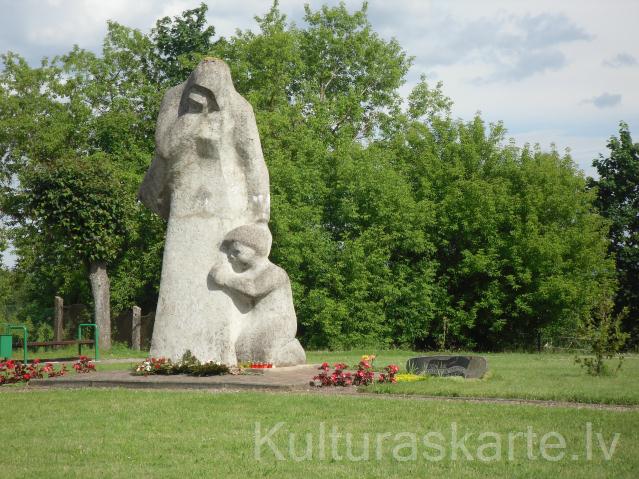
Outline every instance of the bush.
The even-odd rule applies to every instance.
[[[600,304],[594,315],[586,319],[580,328],[580,339],[590,346],[592,353],[595,357],[575,357],[575,362],[585,368],[588,374],[596,376],[615,374],[621,369],[624,357],[619,354],[630,335],[621,331],[621,326],[623,319],[627,313],[625,309],[618,315],[612,315],[613,300],[607,296]],[[618,357],[617,367],[611,371],[605,361],[613,358]]]

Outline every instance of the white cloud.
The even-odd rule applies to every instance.
[[[618,94],[612,94],[605,92],[600,95],[593,97],[590,99],[584,100],[584,103],[592,103],[595,107],[600,108],[610,108],[619,105],[621,102],[622,95]]]
[[[618,53],[614,58],[602,61],[603,65],[608,67],[615,68],[619,68],[631,66],[635,66],[639,64],[635,57],[627,53]]]

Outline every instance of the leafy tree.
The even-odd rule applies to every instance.
[[[132,31],[110,23],[103,59],[76,47],[68,54],[33,69],[14,53],[3,56],[5,67],[0,78],[0,108],[5,114],[0,122],[0,144],[5,161],[2,165],[3,212],[10,215],[12,223],[11,233],[21,259],[17,266],[24,269],[25,277],[35,290],[42,290],[41,305],[49,305],[53,294],[62,293],[71,280],[73,296],[77,296],[77,264],[84,264],[92,282],[96,321],[102,327],[101,346],[110,347],[109,283],[105,265],[113,265],[123,243],[121,225],[117,222],[112,223],[118,235],[111,238],[110,223],[115,213],[123,222],[137,206],[132,205],[135,191],[153,148],[153,129],[149,124],[153,114],[145,117],[145,106],[157,104],[159,93],[140,80],[139,65],[151,43]],[[113,194],[123,194],[119,201],[128,206],[125,213],[111,199]],[[56,217],[66,211],[67,222],[56,223]],[[87,228],[82,237],[76,228]],[[82,213],[71,211],[82,206]]]
[[[206,4],[201,3],[199,7],[185,11],[179,16],[172,19],[167,16],[158,20],[151,32],[150,39],[154,46],[154,68],[153,75],[157,83],[173,86],[185,80],[201,59],[211,49],[211,40],[215,32],[214,26],[208,26],[205,15],[208,8]]]
[[[585,368],[588,374],[595,376],[600,376],[618,372],[622,367],[624,356],[618,356],[630,335],[621,331],[621,322],[628,310],[624,309],[620,314],[615,316],[613,312],[614,304],[610,291],[604,291],[601,301],[593,315],[586,317],[578,330],[579,337],[590,349],[590,353],[594,356],[575,356],[575,362]],[[618,357],[618,362],[614,371],[610,370],[605,361]]]
[[[605,223],[592,207],[593,196],[585,191],[585,181],[570,158],[529,148],[519,149],[505,142],[505,129],[499,124],[487,128],[479,116],[470,122],[453,121],[450,117],[450,101],[441,95],[440,85],[433,90],[424,81],[413,90],[409,100],[408,117],[391,128],[392,147],[411,183],[417,199],[428,202],[434,218],[427,230],[434,246],[436,263],[434,305],[436,321],[432,322],[430,344],[440,346],[445,335],[447,345],[457,347],[497,348],[524,343],[532,344],[535,332],[555,325],[574,332],[578,319],[589,313],[596,303],[596,292],[600,283],[610,281],[612,267],[606,257]]]
[[[632,342],[636,344],[639,340],[639,280],[639,144],[633,144],[628,125],[620,122],[619,137],[611,137],[608,143],[609,157],[601,156],[593,162],[599,174],[599,180],[591,180],[591,186],[596,187],[597,196],[596,203],[602,215],[610,220],[610,250],[615,258],[619,287],[616,298],[615,310],[619,313],[625,308],[627,309],[624,322],[624,329],[632,334]]]
[[[93,293],[96,323],[100,329],[100,346],[107,349],[111,347],[110,296],[110,284],[106,266],[114,261],[123,249],[123,243],[128,236],[127,216],[131,210],[131,197],[118,179],[118,171],[109,165],[105,155],[96,154],[89,157],[70,160],[58,160],[31,168],[22,175],[20,190],[10,204],[12,216],[27,220],[31,235],[41,235],[45,241],[56,244],[64,249],[69,260],[80,259],[88,272]]]

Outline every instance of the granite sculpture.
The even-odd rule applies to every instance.
[[[238,360],[272,362],[277,366],[305,363],[304,351],[295,336],[297,326],[289,281],[285,271],[268,261],[271,239],[268,224],[270,213],[269,177],[262,153],[256,122],[251,106],[234,88],[229,68],[221,59],[205,58],[185,82],[168,90],[162,102],[157,123],[155,156],[139,190],[139,198],[150,209],[168,221],[159,296],[151,345],[150,355],[178,359],[188,350],[201,361],[215,361],[235,366]]]

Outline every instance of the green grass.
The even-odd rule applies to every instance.
[[[620,372],[617,376],[589,377],[580,366],[575,364],[573,355],[562,354],[488,353],[481,355],[487,358],[489,370],[485,378],[480,380],[466,380],[458,378],[448,378],[430,377],[424,381],[386,386],[377,385],[367,390],[381,393],[410,394],[438,396],[493,397],[553,400],[616,404],[639,404],[639,356],[633,355],[627,356]],[[353,352],[308,352],[308,361],[318,363],[325,361],[332,363],[342,361],[354,366],[365,351]],[[383,351],[378,354],[375,362],[378,369],[392,362],[404,369],[408,358],[426,354],[406,351]]]
[[[38,390],[3,388],[0,392],[3,428],[13,438],[4,446],[1,477],[54,478],[204,477],[405,478],[412,477],[491,478],[505,477],[534,478],[557,477],[568,478],[635,477],[639,466],[639,412],[620,412],[505,405],[453,403],[449,402],[298,394],[171,392],[87,389],[81,390]],[[566,442],[565,456],[557,462],[541,459],[539,449],[540,437],[552,431],[562,434]],[[594,433],[601,432],[607,448],[615,432],[620,434],[612,460],[605,460],[596,438],[591,461],[585,458],[585,429],[590,422]],[[364,452],[365,434],[370,436],[369,458],[358,462],[347,460],[345,436],[339,437],[333,457],[330,434],[334,426],[340,434],[351,433],[353,455]],[[255,457],[255,428],[258,420],[263,436],[279,422],[285,423],[271,436],[275,446],[285,457],[279,461],[268,445],[259,448],[260,460]],[[508,433],[526,432],[528,426],[537,436],[531,450],[536,458],[528,459],[525,437],[515,438],[512,461],[507,456]],[[502,451],[499,456],[494,448],[485,449],[484,454],[500,459],[485,463],[477,459],[478,446],[496,441],[494,437],[479,439],[478,435],[484,432],[498,433]],[[452,460],[452,422],[457,424],[458,437],[472,433],[465,444],[473,460],[466,459],[460,449],[457,460]],[[426,448],[421,440],[429,432],[441,432],[442,438],[430,438],[445,448],[442,461],[427,460],[423,454],[437,455],[438,451]],[[311,460],[294,461],[289,452],[290,433],[296,433],[296,454],[302,455],[309,432],[313,441]],[[325,431],[325,453],[322,459],[319,444],[321,423]],[[391,433],[377,449],[377,434]],[[409,447],[393,455],[393,448],[407,442]],[[417,440],[415,461],[411,457],[413,437]],[[552,456],[563,451],[547,450]]]

